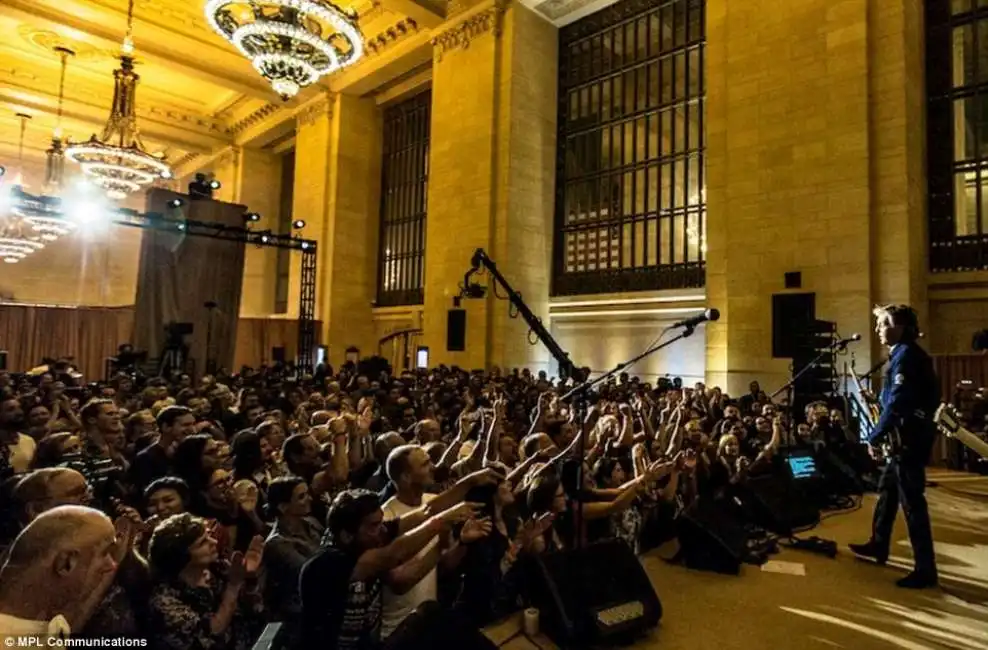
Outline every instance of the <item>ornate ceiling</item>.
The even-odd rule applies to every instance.
[[[243,56],[210,30],[202,11],[203,0],[136,0],[134,34],[141,85],[138,90],[138,119],[146,145],[152,152],[163,151],[172,162],[188,159],[191,155],[215,152],[233,144],[264,145],[260,123],[288,116],[320,89],[310,89],[284,105]],[[16,159],[20,125],[16,113],[31,114],[25,137],[25,158],[41,158],[55,127],[60,63],[52,48],[64,45],[78,54],[68,62],[63,130],[72,140],[83,140],[101,130],[111,105],[116,58],[126,25],[127,0],[1,0],[0,5],[0,161],[9,165]],[[365,59],[350,69],[322,80],[323,87],[337,92],[365,94],[388,85],[430,59],[428,30],[443,21],[433,0],[349,0],[360,16],[360,27],[368,45]]]

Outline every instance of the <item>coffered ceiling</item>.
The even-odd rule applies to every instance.
[[[319,90],[311,89],[285,105],[236,49],[211,31],[201,9],[205,0],[135,0],[134,38],[140,82],[137,95],[138,121],[148,150],[164,152],[174,162],[195,154],[208,154],[253,136],[252,129],[261,118],[287,115]],[[0,0],[0,162],[11,166],[17,154],[20,126],[16,113],[31,114],[25,137],[25,157],[41,158],[55,127],[60,63],[53,48],[64,45],[77,53],[69,61],[66,82],[63,130],[72,140],[83,140],[100,131],[110,108],[117,57],[126,27],[127,0]],[[343,0],[342,4],[357,10],[368,53],[356,66],[320,81],[323,87],[339,92],[365,94],[389,83],[430,58],[428,29],[443,22],[439,10],[426,0]]]

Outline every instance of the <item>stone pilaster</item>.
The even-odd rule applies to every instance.
[[[332,94],[326,93],[316,97],[300,107],[296,114],[295,170],[293,194],[293,219],[306,220],[306,235],[318,242],[316,310],[317,319],[323,319],[328,293],[328,283],[324,277],[330,261],[327,244],[331,230],[331,219],[329,209],[329,178],[333,144],[332,139],[332,108],[336,98]],[[301,256],[295,253],[291,257],[291,268],[288,298],[288,315],[292,318],[298,318],[301,274]],[[319,337],[321,341],[326,341],[324,321],[324,328]]]
[[[435,30],[429,201],[427,236],[424,336],[433,363],[455,364],[469,368],[521,365],[542,367],[548,357],[543,347],[527,345],[527,326],[519,319],[509,319],[507,303],[489,293],[487,299],[463,301],[467,312],[467,351],[459,353],[446,352],[446,317],[475,249],[484,248],[536,313],[547,321],[555,144],[556,30],[519,3],[482,2],[466,6]]]
[[[749,380],[758,378],[767,389],[783,384],[789,377],[788,360],[771,359],[772,294],[784,292],[783,273],[801,270],[804,291],[816,293],[816,318],[837,322],[841,335],[857,332],[869,337],[872,305],[879,300],[922,302],[922,177],[921,72],[919,0],[878,0],[869,3],[816,1],[781,4],[765,0],[738,3],[725,0],[707,0],[707,37],[708,303],[722,310],[720,322],[707,328],[707,381],[741,393]],[[856,347],[859,368],[870,365],[870,346]]]
[[[236,180],[237,198],[235,202],[245,206],[248,210],[263,215],[262,226],[276,231],[280,216],[281,176],[281,160],[279,156],[255,149],[244,148],[240,151]],[[277,249],[249,246],[245,248],[244,277],[241,304],[241,316],[267,316],[274,313],[278,254]]]

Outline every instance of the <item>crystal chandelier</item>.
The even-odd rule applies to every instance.
[[[0,259],[7,263],[18,263],[32,253],[45,248],[39,232],[35,231],[33,226],[24,219],[19,209],[19,201],[16,200],[20,193],[23,180],[23,151],[26,126],[31,116],[23,113],[17,115],[21,122],[20,131],[18,174],[12,186],[0,188]]]
[[[61,64],[56,127],[53,134],[50,148],[46,152],[46,165],[45,190],[47,194],[57,194],[62,188],[64,177],[65,144],[62,138],[62,126],[64,95],[64,89],[68,56],[74,56],[74,52],[67,48],[59,46],[53,49],[60,56]]]
[[[121,199],[160,178],[172,178],[172,172],[162,158],[148,153],[141,140],[136,118],[136,93],[139,77],[134,71],[132,29],[134,0],[129,0],[127,32],[120,55],[121,67],[114,72],[114,96],[110,116],[99,139],[95,134],[88,142],[68,146],[64,154],[71,160],[80,164],[84,173],[97,185],[105,190],[108,198]]]
[[[208,0],[204,11],[214,31],[233,44],[252,62],[255,68],[285,101],[295,96],[301,88],[314,84],[319,78],[356,62],[363,54],[363,41],[357,23],[357,14],[352,10],[344,10],[327,0]]]

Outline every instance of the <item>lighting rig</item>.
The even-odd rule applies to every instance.
[[[302,254],[300,298],[299,305],[299,339],[298,370],[303,373],[312,373],[315,341],[315,314],[317,241],[303,238],[298,232],[306,223],[297,219],[293,224],[294,234],[277,234],[267,230],[257,232],[248,226],[261,220],[259,213],[248,212],[243,215],[244,226],[232,226],[220,223],[199,221],[185,218],[181,210],[186,204],[186,199],[178,197],[167,202],[168,214],[140,212],[136,210],[100,204],[98,208],[99,214],[87,214],[87,219],[162,232],[178,232],[188,235],[274,248],[298,251]],[[77,204],[65,205],[61,198],[28,194],[16,186],[10,193],[18,208],[33,214],[57,220],[70,219],[73,212],[80,212],[82,206]]]

